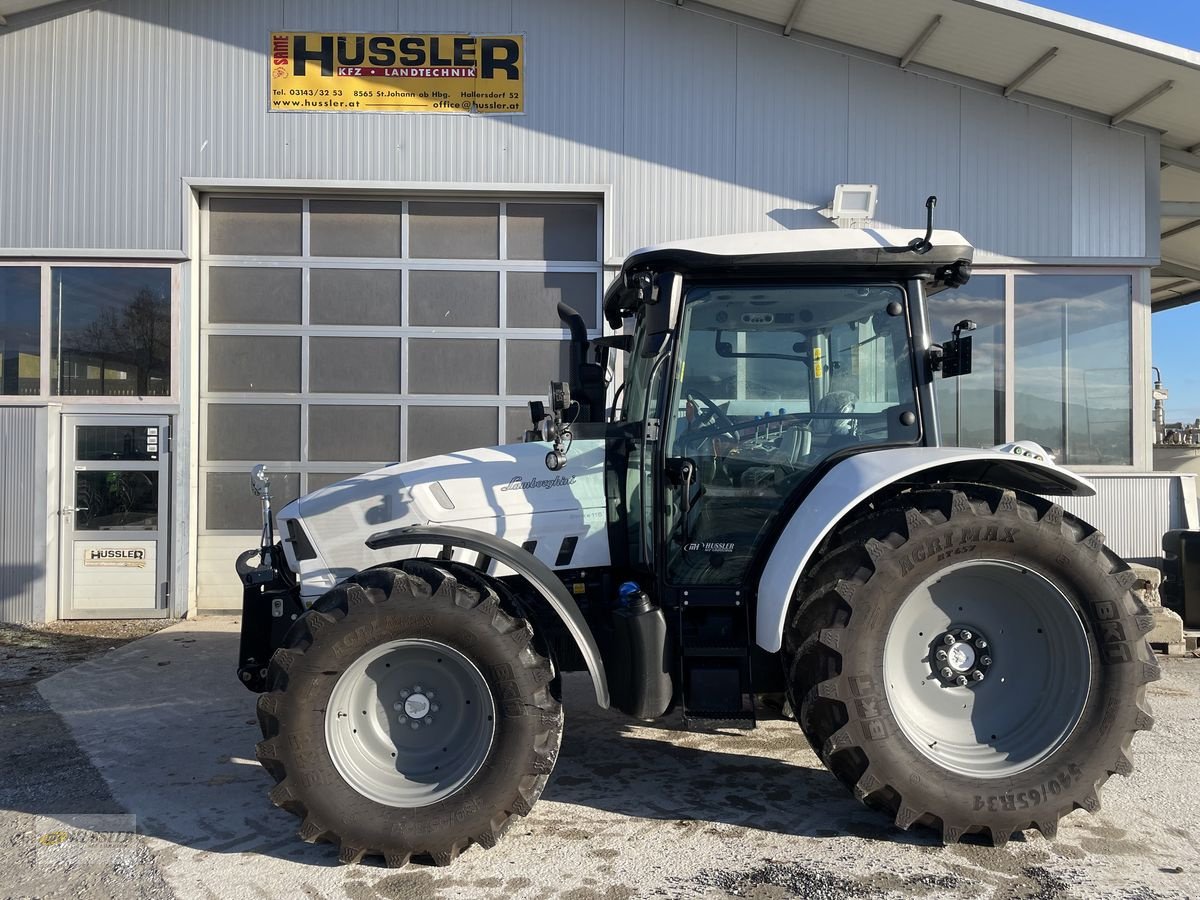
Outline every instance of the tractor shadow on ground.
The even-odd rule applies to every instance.
[[[568,679],[565,693],[566,721],[562,745],[555,771],[543,795],[543,801],[568,803],[636,818],[672,821],[680,828],[702,827],[706,823],[818,838],[850,835],[872,840],[934,846],[940,843],[935,835],[920,831],[906,832],[892,825],[885,814],[864,807],[822,766],[810,749],[795,722],[772,717],[760,722],[756,730],[745,732],[684,732],[678,712],[657,723],[634,722],[615,712],[598,710],[590,701],[590,687],[584,678],[583,692]]]

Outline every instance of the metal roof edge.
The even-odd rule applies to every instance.
[[[1158,58],[1164,61],[1200,70],[1200,52],[1079,17],[1063,13],[1020,0],[953,0],[955,2],[1019,19]]]

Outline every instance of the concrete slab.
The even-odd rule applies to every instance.
[[[294,837],[296,820],[268,803],[269,778],[254,762],[254,697],[235,680],[236,622],[206,618],[177,625],[40,683],[42,695],[65,720],[121,805],[138,816],[166,882],[179,898],[349,897],[564,898],[867,896],[934,897],[1175,897],[1200,890],[1200,805],[1193,787],[1200,782],[1200,661],[1165,660],[1165,680],[1151,687],[1159,726],[1134,740],[1136,774],[1109,782],[1100,815],[1070,815],[1053,844],[1035,836],[1001,850],[971,846],[940,848],[927,836],[900,832],[849,798],[808,749],[795,724],[777,719],[744,736],[698,735],[636,724],[592,706],[586,677],[566,678],[567,725],[560,762],[541,803],[491,852],[473,848],[446,870],[417,865],[395,872],[371,866],[340,867],[330,846],[304,844]]]

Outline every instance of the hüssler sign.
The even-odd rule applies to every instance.
[[[146,550],[139,548],[113,548],[107,549],[92,548],[84,550],[84,565],[88,567],[129,567],[144,568],[146,564]]]
[[[524,112],[524,35],[466,35],[338,34],[282,32],[271,34],[270,74],[270,108],[274,111],[311,112],[425,112],[493,114],[516,114]]]

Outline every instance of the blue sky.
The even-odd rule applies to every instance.
[[[1200,3],[1176,0],[1037,0],[1039,5],[1196,50],[1200,50]],[[1159,366],[1171,395],[1167,408],[1168,421],[1189,421],[1200,418],[1200,367],[1195,364],[1200,336],[1200,303],[1153,315],[1153,364]]]

